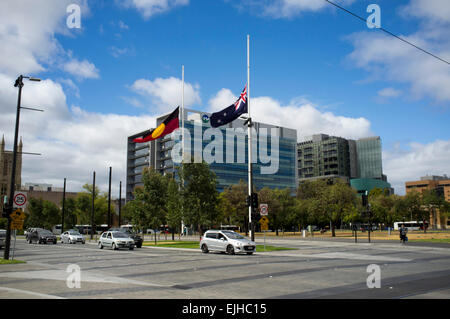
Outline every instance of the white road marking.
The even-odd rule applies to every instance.
[[[52,295],[39,293],[25,290],[20,289],[16,289],[7,287],[0,287],[0,291],[5,291],[14,293],[18,293],[23,294],[30,295],[43,298],[54,299],[67,299],[62,297]]]

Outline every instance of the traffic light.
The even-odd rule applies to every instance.
[[[11,214],[11,210],[9,208],[8,203],[4,203],[3,208],[2,214],[1,216],[2,218],[6,218]]]
[[[368,205],[368,193],[366,190],[362,195],[362,203],[363,207],[367,207]]]
[[[258,194],[256,193],[252,193],[251,196],[251,205],[252,209],[257,210],[258,210],[259,206],[258,201]]]
[[[251,215],[252,217],[252,222],[257,222],[261,219],[261,215],[260,215],[259,211],[253,211]]]
[[[246,203],[247,207],[250,207],[251,205],[251,196],[247,196],[246,199]]]

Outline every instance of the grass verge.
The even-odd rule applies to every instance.
[[[7,264],[15,264],[26,263],[25,261],[17,260],[6,260],[2,258],[0,260],[0,265]]]
[[[199,249],[199,242],[191,241],[182,241],[178,242],[174,241],[160,241],[162,242],[158,242],[156,246],[154,242],[145,242],[144,241],[143,246],[155,247],[163,247],[178,248]],[[265,250],[264,249],[264,245],[257,245],[256,250],[256,252],[273,251],[291,250],[295,250],[295,248],[291,248],[275,246],[266,245]]]
[[[410,239],[407,241],[411,242],[434,243],[450,243],[450,238],[430,238],[428,239]]]

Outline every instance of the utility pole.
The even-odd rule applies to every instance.
[[[92,199],[92,203],[91,220],[91,234],[90,238],[91,240],[93,239],[94,227],[94,219],[95,201],[95,180],[96,174],[94,170],[93,175],[93,182]]]
[[[12,165],[11,177],[10,188],[10,192],[6,209],[4,208],[6,214],[7,222],[7,229],[5,242],[4,259],[9,260],[10,247],[11,237],[11,219],[10,215],[12,214],[14,197],[15,187],[16,168],[17,154],[17,150],[19,127],[20,117],[21,101],[22,89],[24,85],[23,80],[25,78],[29,79],[30,81],[34,81],[38,82],[42,80],[36,78],[20,75],[15,82],[14,86],[19,88],[18,95],[16,115],[15,131],[14,140],[13,154]]]
[[[111,222],[111,187],[112,171],[112,167],[109,167],[109,183],[108,200],[108,229],[110,228],[112,223]]]
[[[118,206],[119,210],[119,222],[118,220],[119,224],[118,227],[120,227],[121,223],[121,199],[122,185],[122,181],[120,181],[119,188],[119,202]]]
[[[65,209],[65,205],[66,189],[66,178],[64,178],[64,183],[63,194],[62,211],[62,216],[61,231],[61,235],[64,231],[64,223]]]

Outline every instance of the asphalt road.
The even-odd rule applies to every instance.
[[[114,251],[107,249],[99,250],[95,244],[77,245],[60,244],[54,245],[29,244],[19,238],[16,244],[15,259],[26,260],[27,264],[0,265],[0,298],[165,298],[202,299],[213,298],[230,299],[235,298],[250,299],[359,298],[450,298],[450,248],[439,246],[402,245],[398,243],[361,243],[321,241],[279,240],[267,243],[297,248],[298,250],[257,253],[251,256],[243,255],[228,255],[216,253],[203,254],[198,250],[163,248],[146,248]],[[368,265],[378,265],[380,272],[380,288],[368,289],[367,280],[373,273],[368,271]],[[68,288],[67,279],[76,279],[76,273],[66,272],[71,264],[72,269],[80,269],[81,278],[80,287]]]

